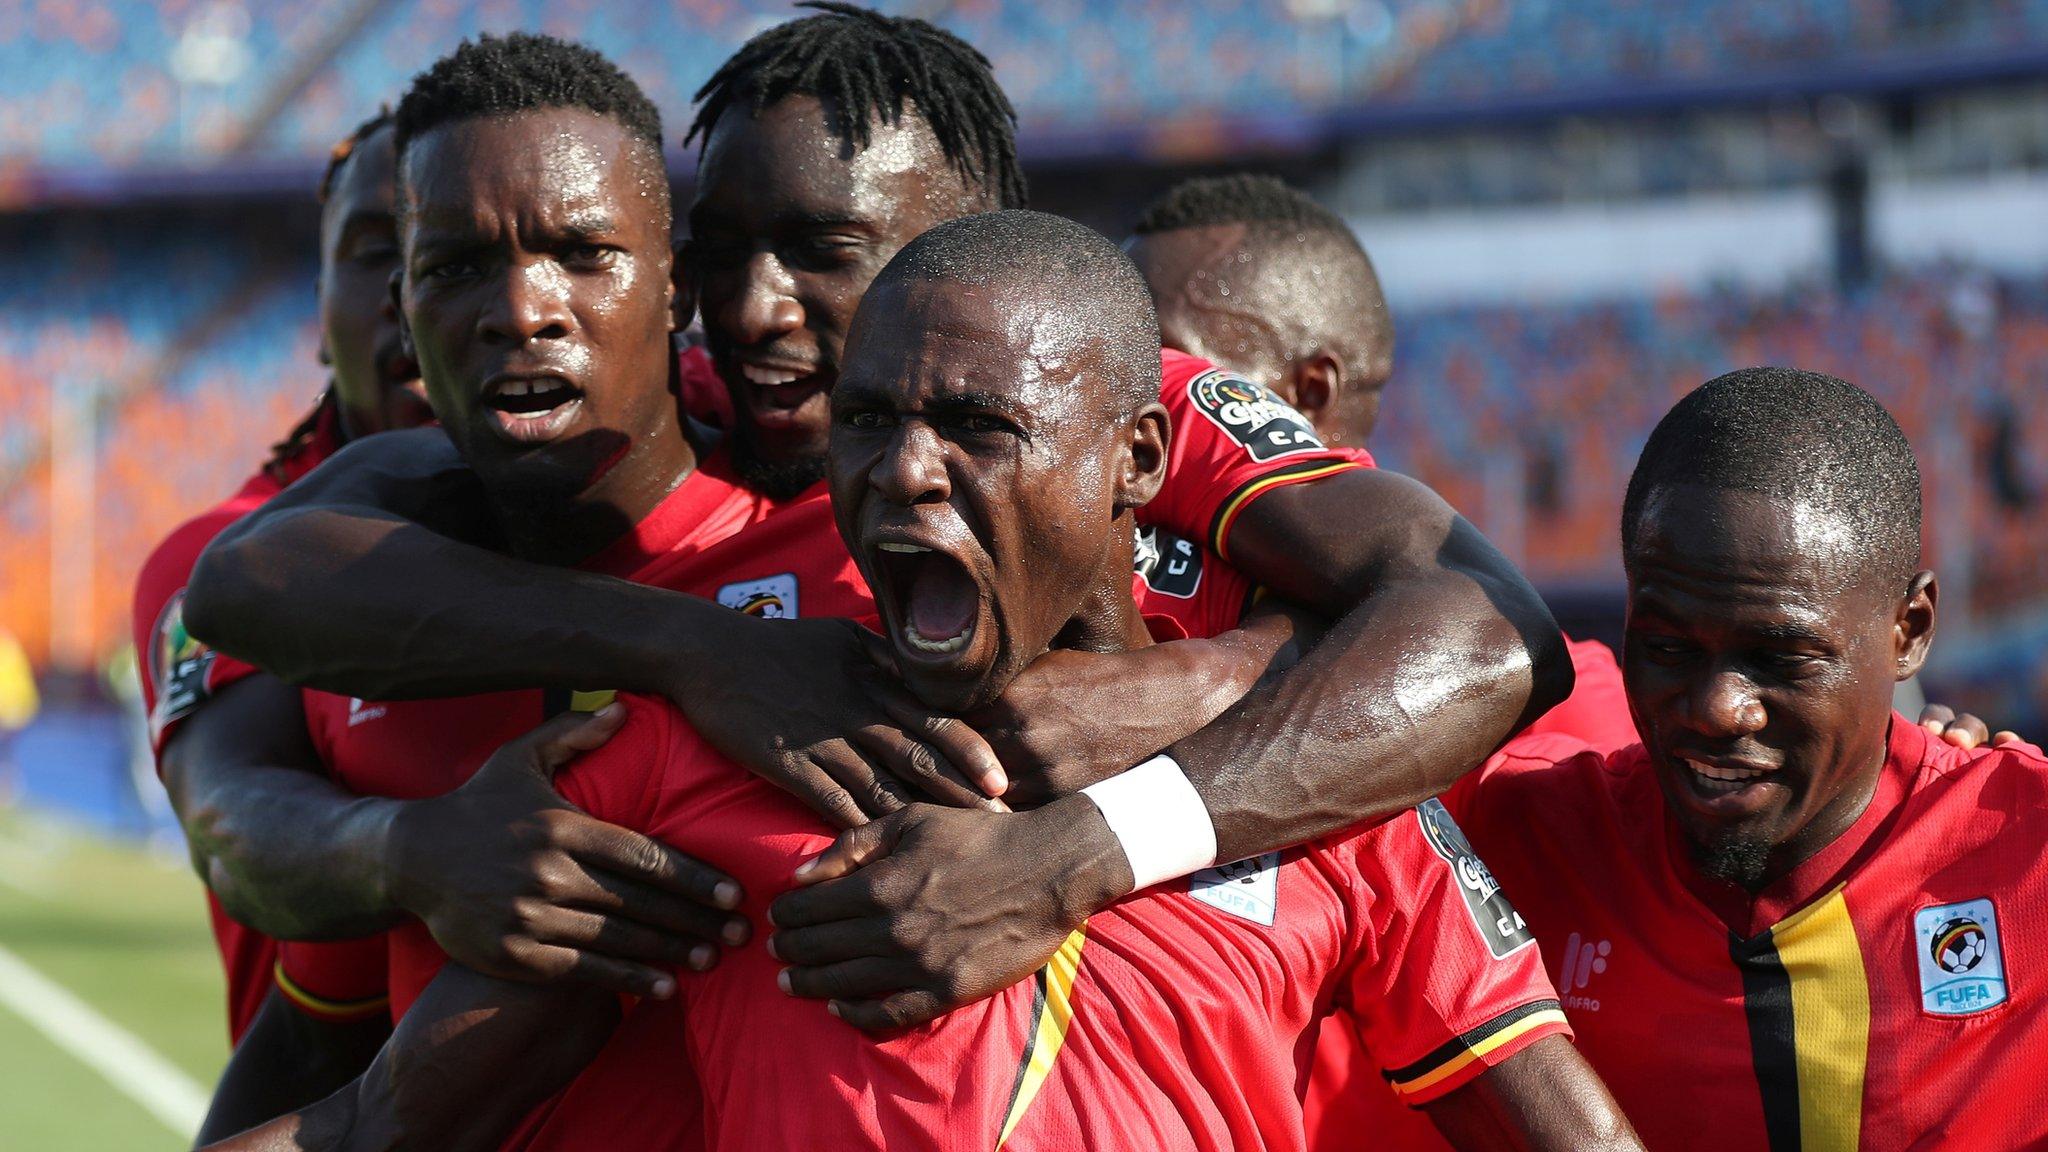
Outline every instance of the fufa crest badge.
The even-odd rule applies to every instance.
[[[1282,856],[1275,852],[1200,870],[1189,877],[1189,895],[1195,899],[1234,916],[1269,927],[1274,924],[1277,913],[1277,872]]]
[[[786,573],[765,578],[728,584],[718,589],[716,599],[718,603],[748,615],[764,618],[796,618],[798,614],[798,586],[795,574]]]
[[[1988,897],[1974,900],[1920,909],[1914,916],[1914,949],[1917,959],[1923,1011],[1935,1015],[1952,1016],[1972,1014],[2004,1004],[2008,993],[1995,909]]]

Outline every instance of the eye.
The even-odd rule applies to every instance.
[[[1664,661],[1673,661],[1692,654],[1696,648],[1688,641],[1670,635],[1639,635],[1636,639],[1637,645],[1646,653],[1652,657]]]
[[[578,244],[570,247],[564,254],[565,261],[574,267],[601,269],[609,267],[616,259],[618,254],[617,249],[597,244]]]
[[[1795,674],[1811,669],[1818,661],[1813,655],[1794,651],[1776,650],[1768,650],[1757,654],[1757,662],[1759,666],[1779,674]]]
[[[861,410],[852,413],[843,418],[843,423],[850,427],[863,430],[875,430],[888,427],[892,422],[885,413],[872,410]]]
[[[968,413],[956,417],[952,422],[956,428],[966,433],[974,435],[993,435],[1011,430],[1012,426],[1009,422],[999,417],[977,413]]]
[[[444,281],[459,279],[475,275],[478,271],[478,266],[474,262],[456,260],[428,264],[421,273],[423,279]]]

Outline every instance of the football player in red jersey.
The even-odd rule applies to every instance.
[[[1184,180],[1142,210],[1126,249],[1145,275],[1158,309],[1164,344],[1224,364],[1264,383],[1309,418],[1325,442],[1365,447],[1376,425],[1385,386],[1392,373],[1396,331],[1375,270],[1349,225],[1304,193],[1273,177],[1241,174]],[[1326,1019],[1305,1109],[1313,1147],[1348,1148],[1369,1128],[1392,1148],[1443,1147],[1432,1128],[1401,1110],[1364,1053],[1351,1020],[1340,1012]],[[1597,640],[1567,640],[1576,678],[1571,695],[1523,732],[1563,732],[1605,750],[1636,742],[1613,651]]]
[[[1008,773],[965,723],[922,707],[907,719],[883,706],[862,642],[838,625],[768,627],[669,593],[508,562],[393,516],[432,502],[399,461],[358,459],[219,544],[199,570],[189,608],[198,631],[300,679],[369,696],[484,690],[540,683],[601,684],[667,695],[721,751],[803,793],[844,824],[901,805],[885,777],[934,778],[945,765],[994,793],[1016,782],[1043,795],[1112,775],[1170,742],[1209,806],[1234,813],[1219,850],[1237,857],[1300,841],[1418,802],[1565,694],[1570,668],[1552,622],[1525,580],[1431,492],[1318,444],[1306,423],[1261,386],[1204,369],[1165,402],[1187,412],[1183,440],[1205,434],[1251,478],[1169,477],[1163,507],[1188,483],[1173,531],[1212,544],[1265,586],[1338,621],[1302,664],[1202,728],[1243,686],[1244,662],[1197,646],[1067,659],[1041,676],[1021,676],[990,716],[976,717],[1010,761]],[[828,390],[845,329],[868,281],[901,245],[938,220],[1020,199],[1009,108],[978,54],[927,24],[834,4],[750,41],[708,86],[699,125],[706,138],[688,252],[715,360],[735,398],[734,442],[756,484],[788,491],[818,477]],[[382,580],[337,579],[374,554]],[[1268,803],[1279,795],[1318,796],[1314,809]],[[1066,935],[1034,937],[1042,962]],[[862,734],[897,733],[880,752]]]
[[[1560,1034],[1557,1007],[1527,939],[1495,922],[1513,911],[1498,899],[1468,897],[1464,877],[1485,874],[1438,806],[1148,893],[1089,920],[1046,973],[935,1024],[876,1041],[778,990],[777,961],[757,944],[679,982],[683,1011],[664,1032],[640,1015],[529,1132],[523,1147],[710,1147],[1300,1148],[1296,1061],[1303,1029],[1332,999],[1353,999],[1410,1088],[1466,1147],[1634,1148],[1625,1126]],[[895,662],[925,701],[971,711],[1052,645],[1114,651],[1233,628],[1254,597],[1250,582],[1208,557],[1195,583],[1161,594],[1132,574],[1135,510],[1160,486],[1170,454],[1148,296],[1136,271],[1104,238],[1057,217],[1008,211],[949,222],[907,247],[878,281],[849,339],[845,376],[833,392],[832,491],[839,527],[874,589]],[[559,783],[572,802],[731,861],[756,914],[832,831],[793,799],[724,761],[663,701],[634,698],[629,719],[607,714],[570,740],[617,737],[570,767]],[[531,991],[450,970],[429,990],[369,1082],[239,1147],[332,1123],[419,1147],[478,1130],[466,1085],[497,1085],[503,1062],[551,1063],[571,1055]],[[1010,841],[1058,856],[1073,815],[1047,809],[987,819],[1024,825]],[[491,1051],[463,1035],[488,1013]],[[639,1101],[631,1110],[595,1106],[607,1093]],[[1218,1011],[1217,999],[1259,1003],[1257,1011]],[[673,1068],[674,1050],[688,1052],[694,1080]]]
[[[2032,1052],[2047,1039],[2048,933],[2034,912],[2048,896],[2048,868],[2038,847],[2048,835],[2048,762],[2027,746],[1957,749],[1890,709],[1892,685],[1919,670],[1934,634],[1939,584],[1920,564],[1921,484],[1908,441],[1878,402],[1849,383],[1775,367],[1729,373],[1685,397],[1651,434],[1630,484],[1621,525],[1630,604],[1623,664],[1642,745],[1602,756],[1553,737],[1516,742],[1445,797],[1477,844],[1501,869],[1554,969],[1585,1054],[1601,1070],[1653,1148],[1863,1149],[2048,1146],[2048,1082]]]
[[[564,811],[544,789],[477,789],[466,807],[368,803],[341,792],[321,777],[299,691],[193,640],[182,627],[182,600],[192,562],[215,533],[304,475],[347,441],[431,420],[410,355],[402,349],[389,282],[398,251],[393,210],[394,146],[390,117],[380,114],[339,147],[322,185],[320,314],[322,360],[332,368],[332,385],[315,411],[235,497],[175,531],[144,564],[133,614],[163,774],[209,896],[228,980],[234,1062],[202,1133],[228,1133],[330,1091],[360,1070],[390,1027],[382,977],[386,943],[285,944],[281,952],[273,937],[326,939],[382,929],[404,908],[428,917],[447,947],[474,963],[507,974],[553,979],[578,971],[602,975],[581,953],[654,960],[679,953],[687,941],[652,950],[629,941],[628,921],[675,923],[689,862],[659,845]],[[461,852],[401,850],[396,834],[415,848],[478,841]],[[374,902],[349,901],[351,888],[389,894]],[[548,878],[565,873],[594,879],[565,887]],[[356,841],[377,844],[375,852],[335,851]],[[508,826],[527,829],[522,839],[504,837]],[[402,892],[389,879],[398,872],[408,880]]]

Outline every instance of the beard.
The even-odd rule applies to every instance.
[[[1769,841],[1757,835],[1729,831],[1704,844],[1696,842],[1691,846],[1695,862],[1703,874],[1743,888],[1753,893],[1759,890],[1766,880],[1769,859],[1773,846]]]
[[[803,493],[825,478],[827,471],[827,459],[822,455],[775,461],[763,458],[754,444],[743,421],[730,433],[729,445],[734,469],[745,487],[778,502],[789,500]]]

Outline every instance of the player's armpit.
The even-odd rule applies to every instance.
[[[212,1103],[198,1136],[199,1144],[215,1141],[317,1102],[349,1083],[365,1071],[391,1031],[388,1014],[348,1021],[320,1020],[298,1010],[274,987],[230,1059],[215,1092]]]
[[[260,672],[229,685],[186,719],[163,748],[160,760],[166,787],[185,833],[196,870],[235,920],[277,938],[316,939],[367,935],[385,929],[399,914],[386,898],[381,877],[384,832],[392,804],[353,796],[329,782],[309,738],[300,692]]]
[[[1461,1087],[1423,1107],[1450,1145],[1462,1152],[1628,1152],[1643,1147],[1602,1082],[1564,1036],[1546,1036]]]
[[[1276,593],[1337,620],[1296,667],[1259,685],[1220,719],[1171,748],[1214,818],[1220,859],[1234,859],[1288,846],[1395,811],[1441,792],[1520,727],[1564,698],[1572,687],[1571,661],[1563,637],[1534,588],[1479,532],[1424,485],[1379,469],[1352,469],[1269,493],[1238,515],[1229,542],[1235,565]]]

